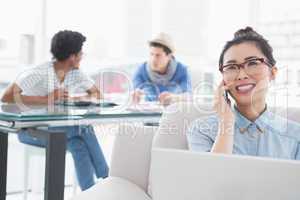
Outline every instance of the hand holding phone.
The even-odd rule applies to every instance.
[[[232,111],[233,100],[230,96],[230,93],[227,86],[224,83],[224,81],[222,81],[217,89],[214,100],[214,108],[220,118],[220,119],[229,120],[234,118],[233,109]]]

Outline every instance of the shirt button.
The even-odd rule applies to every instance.
[[[240,133],[243,134],[247,131],[247,128],[240,128]]]

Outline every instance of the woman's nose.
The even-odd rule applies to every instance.
[[[237,80],[247,79],[248,78],[248,74],[246,73],[245,69],[241,67],[238,73]]]

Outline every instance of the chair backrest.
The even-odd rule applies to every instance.
[[[290,120],[294,121],[298,123],[300,123],[300,107],[291,107],[283,106],[281,107],[270,107],[271,112],[273,112],[275,114]]]
[[[150,126],[145,126],[142,124],[138,124],[132,123],[130,124],[122,124],[119,126],[119,130],[115,138],[111,159],[110,170],[110,176],[119,177],[123,178],[139,186],[146,191],[148,184],[148,180],[150,164],[151,149],[152,145],[153,137],[158,127]]]
[[[209,107],[204,105],[200,106],[192,102],[179,102],[181,103],[176,103],[169,106],[164,112],[160,121],[160,125],[158,130],[155,136],[154,135],[153,147],[165,148],[186,149],[188,148],[186,136],[186,133],[189,126],[195,119],[209,115],[213,114],[213,111],[208,109]]]

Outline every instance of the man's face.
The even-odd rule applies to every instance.
[[[72,64],[73,68],[77,68],[78,69],[79,68],[83,53],[81,50],[79,53],[72,55]]]
[[[164,52],[163,48],[157,47],[150,47],[150,65],[152,70],[159,73],[165,73],[169,62],[171,59],[171,54],[168,54],[167,56],[166,52]]]

